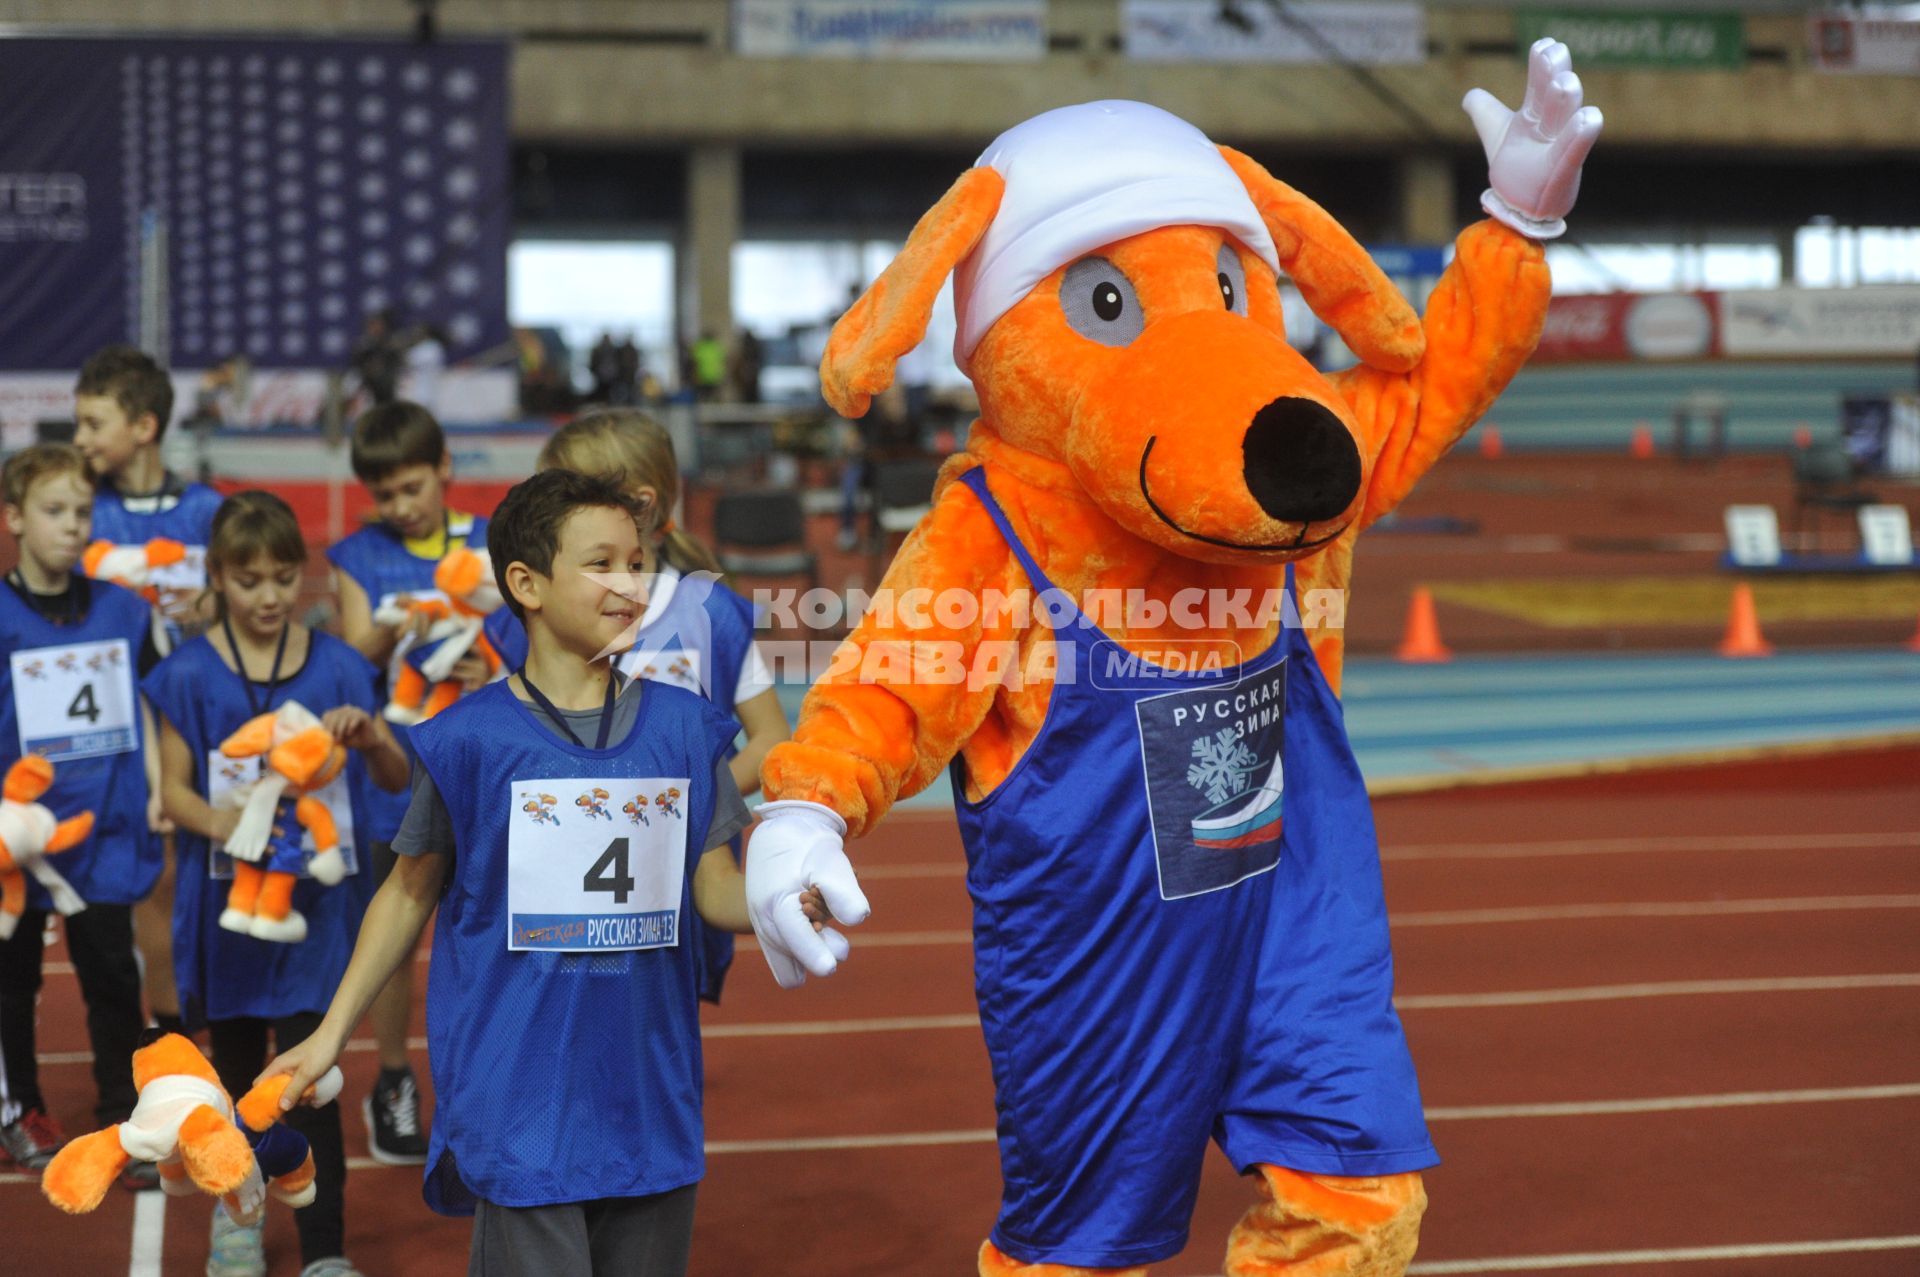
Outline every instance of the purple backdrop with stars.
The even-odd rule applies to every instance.
[[[340,367],[346,363],[368,312],[393,306],[403,322],[438,325],[456,361],[506,341],[505,254],[509,225],[506,43],[454,40],[426,45],[384,41],[0,39],[0,44],[0,283],[0,368],[71,369],[102,343],[135,340],[140,331],[144,244],[164,243],[168,354],[175,367],[207,366],[238,352],[262,367]]]

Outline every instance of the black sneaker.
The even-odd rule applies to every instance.
[[[42,1109],[36,1108],[25,1112],[15,1121],[0,1129],[0,1150],[25,1170],[38,1171],[43,1169],[66,1142],[66,1136],[56,1121]]]
[[[427,1135],[421,1124],[418,1090],[411,1069],[394,1074],[382,1073],[372,1092],[363,1102],[363,1115],[368,1127],[370,1155],[378,1162],[388,1165],[417,1165],[426,1162],[428,1146]]]

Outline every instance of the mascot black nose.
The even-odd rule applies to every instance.
[[[1244,438],[1244,474],[1248,489],[1261,508],[1278,521],[1304,523],[1332,519],[1346,510],[1359,490],[1362,474],[1361,459],[1351,434],[1336,416],[1322,405],[1303,398],[1281,397],[1267,404],[1256,414]]]

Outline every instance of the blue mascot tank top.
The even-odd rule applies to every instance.
[[[712,772],[734,734],[732,723],[700,698],[677,688],[648,684],[628,739],[601,750],[560,740],[502,682],[489,684],[415,730],[415,746],[449,810],[456,847],[434,931],[428,998],[428,1030],[437,1104],[424,1190],[429,1207],[446,1214],[470,1214],[477,1198],[512,1207],[663,1193],[703,1177],[702,1071],[693,952],[684,925],[692,913],[691,880],[712,817]]]
[[[408,550],[403,539],[384,523],[366,525],[327,550],[327,559],[350,577],[365,591],[371,612],[400,593],[441,598],[433,580],[440,560],[418,557]],[[390,842],[404,817],[410,796],[406,790],[394,795],[374,788],[369,794],[371,839]],[[478,550],[485,548],[486,517],[449,512],[443,541],[450,549],[462,545]],[[387,724],[411,762],[410,730],[400,723]],[[392,670],[381,671],[377,694],[385,704]]]
[[[1339,716],[1307,711],[1328,693],[1299,623],[1289,566],[1280,637],[1263,653],[1224,652],[1184,673],[1132,657],[1058,592],[1022,544],[977,468],[962,477],[990,514],[1039,596],[1055,593],[1064,605],[1052,612],[1057,669],[1044,726],[1010,774],[978,803],[966,800],[964,760],[956,759],[954,781],[975,917],[976,989],[995,1080],[1004,1198],[993,1241],[1022,1261],[1120,1267],[1168,1257],[1184,1246],[1207,1143],[1239,1104],[1250,1037],[1258,1034],[1269,933],[1279,919],[1313,929],[1303,965],[1275,977],[1277,985],[1314,977],[1312,946],[1346,942],[1278,901],[1294,890],[1292,862],[1342,857],[1372,826],[1347,833],[1327,815],[1365,813],[1357,769],[1330,776],[1311,759],[1347,749]],[[1315,1059],[1283,1060],[1308,1087],[1319,1076]],[[1312,799],[1301,788],[1332,781],[1334,792]],[[1353,856],[1363,877],[1370,863],[1378,897],[1377,859]],[[1312,857],[1301,849],[1310,838],[1332,841]]]
[[[40,800],[61,820],[90,809],[96,820],[88,840],[50,861],[83,899],[100,904],[131,904],[145,897],[162,869],[161,845],[147,825],[148,787],[142,754],[144,734],[137,691],[136,663],[151,623],[148,604],[136,594],[106,582],[92,581],[75,586],[90,593],[90,607],[74,624],[56,624],[43,616],[8,584],[0,584],[0,674],[0,773],[27,752],[40,753],[55,764],[54,784]],[[29,907],[51,908],[45,888],[28,875]]]
[[[248,1017],[274,1018],[327,1008],[345,970],[373,885],[365,856],[366,792],[371,788],[361,754],[351,750],[342,776],[348,799],[340,836],[355,871],[334,887],[304,878],[295,885],[292,904],[308,921],[308,937],[297,945],[272,942],[225,930],[217,924],[231,885],[230,874],[206,838],[181,829],[176,835],[177,875],[173,936],[176,979],[190,1022]],[[195,786],[203,797],[210,795],[214,754],[224,739],[256,714],[296,700],[318,716],[339,705],[352,705],[376,714],[373,666],[339,638],[311,630],[308,656],[298,671],[286,675],[268,696],[264,685],[247,686],[204,637],[187,642],[152,670],[142,686],[156,709],[180,733],[195,763]]]

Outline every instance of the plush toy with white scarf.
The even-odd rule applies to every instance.
[[[87,811],[60,821],[38,800],[52,786],[54,765],[42,756],[29,754],[16,761],[7,771],[4,786],[4,800],[0,800],[0,940],[12,938],[26,905],[25,876],[30,873],[49,893],[55,908],[64,916],[84,910],[85,902],[45,857],[73,848],[91,833],[93,813]]]

